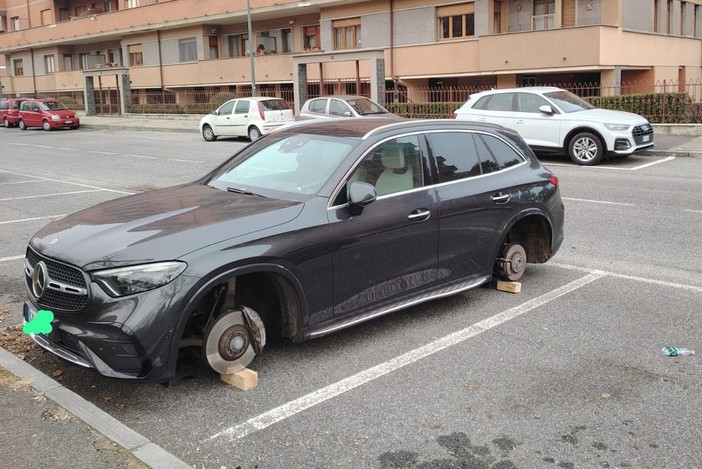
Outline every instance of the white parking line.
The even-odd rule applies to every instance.
[[[14,220],[4,221],[0,221],[0,225],[4,224],[8,224],[25,222],[39,220],[51,219],[56,218],[60,218],[66,216],[63,214],[59,215],[49,216],[37,217],[29,218]]]
[[[685,290],[697,293],[702,293],[702,288],[694,285],[684,284],[653,279],[635,276],[608,271],[603,271],[607,276],[628,280],[651,284],[659,286],[678,289]],[[574,270],[586,273],[603,272],[596,269],[554,262],[549,262],[548,265],[565,269]]]
[[[32,183],[36,183],[43,182],[40,180],[23,180],[21,181],[16,181],[0,183],[0,187],[2,185],[10,185],[21,184]]]
[[[638,166],[625,168],[623,167],[615,167],[603,165],[589,166],[583,166],[574,164],[556,163],[545,162],[544,165],[547,166],[552,166],[572,168],[585,169],[603,170],[620,171],[635,171],[674,160],[677,157],[673,156],[670,156],[663,159],[658,160],[647,163],[642,164]]]
[[[205,441],[226,437],[231,441],[238,440],[297,414],[307,409],[354,389],[367,383],[443,350],[456,345],[556,299],[607,275],[603,272],[593,272],[581,278],[545,294],[461,330],[438,339],[428,344],[308,394],[215,434]]]
[[[88,153],[90,153],[106,155],[117,155],[117,153],[111,152],[101,151],[89,150],[85,152]]]
[[[133,154],[125,154],[120,156],[123,156],[136,158],[147,159],[159,159],[158,157],[150,156],[139,155]]]
[[[702,214],[702,210],[697,210],[687,209],[682,210],[685,212],[691,213]]]
[[[201,164],[203,163],[200,161],[191,160],[183,159],[170,159],[173,161],[188,163]]]
[[[0,263],[5,262],[17,260],[26,258],[25,257],[25,255],[18,255],[20,256],[16,256],[6,257],[0,258]]]
[[[117,193],[129,195],[133,195],[133,192],[122,191],[118,190],[110,189],[97,186],[90,185],[62,180],[44,177],[4,170],[0,169],[0,172],[3,173],[26,177],[35,178],[44,181],[56,182],[94,189],[102,191],[112,192]]]
[[[611,205],[630,206],[636,206],[634,205],[636,204],[605,201],[587,199],[573,198],[563,197],[563,200],[582,202],[591,203]]]
[[[47,197],[67,195],[86,193],[95,192],[100,192],[100,189],[92,189],[90,190],[76,191],[57,193],[44,194],[28,196],[24,196],[9,198],[0,198],[0,201],[10,201],[17,200],[38,198]]]

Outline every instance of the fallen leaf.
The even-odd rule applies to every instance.
[[[64,372],[62,371],[64,370],[58,369],[53,372],[52,377],[57,380],[61,380],[63,376]]]
[[[601,393],[600,397],[604,399],[608,399],[612,396],[608,393],[606,392],[602,392],[604,393]]]

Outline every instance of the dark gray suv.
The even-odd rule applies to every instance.
[[[174,378],[179,349],[195,349],[216,372],[231,373],[246,367],[272,337],[299,341],[318,337],[421,302],[475,288],[497,277],[518,280],[528,263],[544,263],[557,251],[563,239],[564,212],[556,176],[542,166],[517,133],[494,125],[451,120],[416,121],[380,118],[361,118],[337,121],[308,121],[275,131],[248,146],[199,181],[109,201],[50,223],[32,238],[27,249],[25,265],[28,299],[23,312],[28,321],[40,310],[51,310],[55,315],[50,333],[32,335],[37,344],[73,363],[115,378],[166,381]]]

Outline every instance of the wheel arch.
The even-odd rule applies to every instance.
[[[220,287],[227,284],[230,279],[236,278],[238,282],[253,282],[262,280],[267,282],[265,287],[273,291],[275,295],[274,301],[280,309],[280,316],[276,318],[267,318],[263,320],[274,320],[280,327],[279,334],[272,334],[289,338],[294,341],[302,340],[302,318],[306,311],[306,302],[303,289],[299,281],[290,269],[275,263],[263,263],[259,262],[230,268],[220,272],[203,281],[186,305],[175,324],[172,335],[168,361],[168,371],[174,371],[177,363],[178,355],[178,349],[191,319],[201,305],[206,304]],[[211,311],[216,314],[222,311]]]
[[[545,263],[553,256],[553,240],[554,236],[552,223],[546,215],[540,210],[532,210],[527,212],[524,212],[510,222],[504,231],[504,235],[497,249],[498,254],[504,245],[512,242],[516,242],[522,245],[526,252],[528,263]]]
[[[603,146],[605,156],[609,151],[607,147],[607,141],[599,131],[591,127],[583,126],[579,126],[570,130],[564,139],[562,148],[566,155],[569,153],[569,147],[572,139],[579,133],[584,132],[588,132],[594,134],[599,139]]]

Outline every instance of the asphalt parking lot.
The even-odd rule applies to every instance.
[[[575,167],[564,159],[543,160],[559,176],[567,212],[566,239],[558,255],[548,264],[530,267],[519,295],[482,288],[406,310],[337,334],[301,344],[273,343],[250,366],[259,373],[259,387],[245,393],[225,385],[213,373],[196,368],[170,387],[108,380],[37,351],[30,353],[31,365],[189,465],[200,468],[354,467],[579,468],[624,468],[697,467],[702,449],[699,394],[702,387],[699,356],[672,358],[661,355],[663,345],[699,347],[702,276],[696,242],[702,223],[702,159],[662,156],[625,157],[594,168]],[[73,133],[18,132],[0,131],[5,149],[0,156],[0,300],[0,329],[19,324],[23,293],[22,261],[27,240],[39,227],[69,212],[129,193],[189,181],[203,174],[245,142],[227,141],[206,143],[196,134],[168,134],[87,130]]]

